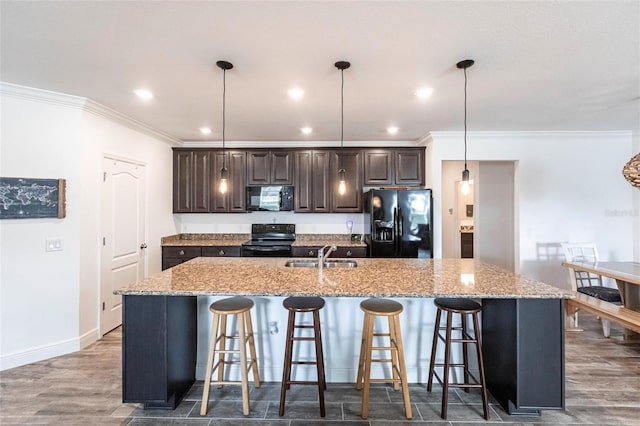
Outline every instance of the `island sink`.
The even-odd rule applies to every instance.
[[[337,267],[342,268],[350,268],[357,267],[357,262],[353,260],[339,259],[332,259],[324,262],[323,267],[328,268],[333,268]],[[293,260],[289,260],[285,262],[285,267],[318,267],[319,262],[315,260],[310,260],[297,259]]]
[[[335,267],[346,268],[351,268],[356,267],[358,266],[356,261],[352,260],[338,259],[331,259],[333,260],[328,260],[324,262],[324,267],[329,268]]]

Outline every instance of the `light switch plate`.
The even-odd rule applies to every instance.
[[[54,251],[62,251],[63,249],[63,239],[57,238],[55,239],[46,239],[45,242],[45,251],[49,252]]]

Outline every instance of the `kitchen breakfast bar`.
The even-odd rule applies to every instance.
[[[198,334],[198,296],[227,296],[240,295],[251,297],[319,296],[329,298],[359,298],[368,297],[407,298],[431,305],[430,298],[472,298],[482,302],[482,344],[487,388],[508,414],[538,414],[545,409],[564,409],[564,299],[573,297],[571,292],[515,274],[495,266],[473,259],[357,259],[357,267],[343,268],[286,267],[287,258],[211,258],[199,257],[114,292],[123,296],[123,402],[143,403],[145,408],[174,408],[195,381]],[[414,340],[430,342],[432,329],[427,334],[419,337],[403,331],[405,341]],[[357,327],[359,322],[342,321],[341,327]],[[430,354],[430,345],[426,343],[419,349],[422,354]],[[334,345],[324,358],[331,358],[331,351],[341,350]],[[255,327],[257,332],[267,326],[258,322]]]

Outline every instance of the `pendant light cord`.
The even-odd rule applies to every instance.
[[[342,163],[343,161],[342,156],[344,136],[344,69],[341,69],[341,151],[339,169],[342,170]]]
[[[464,86],[464,169],[467,170],[467,70],[468,69],[464,68],[464,77],[465,81]]]
[[[226,167],[225,143],[225,135],[226,125],[225,127],[226,119],[226,69],[223,69],[223,101],[222,116],[223,120],[222,127],[222,142],[223,164],[223,169],[227,168]]]
[[[343,138],[344,128],[344,70],[341,70],[341,150],[343,147],[343,142],[344,136]]]

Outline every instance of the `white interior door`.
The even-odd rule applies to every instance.
[[[122,309],[121,296],[112,294],[114,290],[142,279],[146,276],[145,191],[145,177],[146,171],[144,165],[105,157],[103,163],[102,218],[101,300],[101,311],[100,328],[102,336],[122,323]]]

